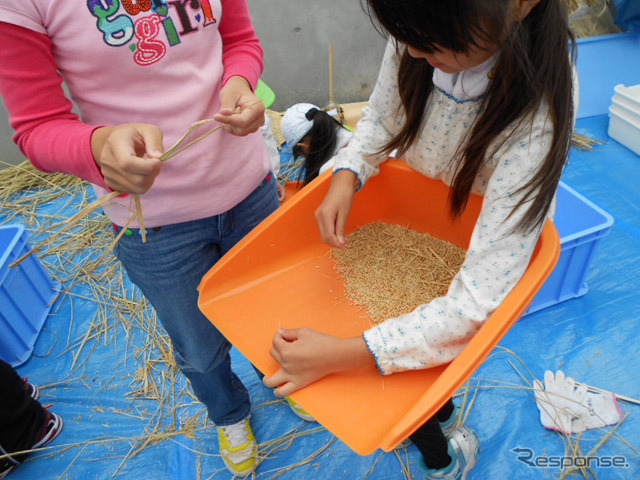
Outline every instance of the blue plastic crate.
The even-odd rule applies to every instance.
[[[559,233],[561,244],[561,253],[556,266],[532,301],[525,315],[564,301],[584,295],[588,290],[585,278],[596,247],[600,239],[609,233],[614,221],[613,217],[583,196],[561,181],[557,193],[557,203],[554,223]]]
[[[607,115],[616,84],[634,85],[640,83],[640,33],[621,33],[579,39],[577,47],[577,70],[580,83],[579,107],[577,114],[578,118],[600,115]]]
[[[11,269],[10,264],[30,250],[27,233],[21,225],[0,226],[0,358],[14,366],[24,363],[31,355],[35,342],[59,290],[59,284],[52,281],[37,257],[33,254]]]

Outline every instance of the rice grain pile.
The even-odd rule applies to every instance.
[[[333,249],[332,253],[337,270],[344,280],[347,298],[357,305],[365,307],[374,325],[386,319],[410,312],[418,306],[445,294],[451,282],[463,263],[466,251],[448,242],[399,225],[394,225],[382,222],[373,222],[357,228],[347,238],[347,245],[345,249]]]

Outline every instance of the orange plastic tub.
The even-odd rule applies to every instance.
[[[359,335],[370,326],[368,316],[345,298],[343,283],[334,269],[330,254],[330,247],[321,242],[314,215],[330,184],[331,174],[327,172],[290,199],[241,241],[206,274],[200,285],[199,306],[204,313],[235,346],[258,368],[267,375],[273,374],[279,367],[269,354],[273,335],[279,327],[290,328],[308,326],[323,332],[343,337]],[[360,455],[368,455],[378,448],[389,451],[412,433],[441,407],[467,379],[520,316],[555,265],[560,252],[559,237],[551,222],[547,222],[525,275],[458,357],[448,365],[424,370],[399,373],[384,377],[373,367],[347,373],[331,375],[293,394],[293,398],[324,426]],[[462,217],[454,223],[447,215],[447,185],[417,173],[398,160],[390,160],[381,166],[381,174],[371,179],[363,190],[355,195],[346,233],[359,226],[376,220],[403,225],[467,248],[483,197],[472,196]]]

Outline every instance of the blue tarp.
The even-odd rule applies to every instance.
[[[478,434],[482,448],[479,461],[469,478],[552,478],[560,469],[531,467],[524,460],[530,458],[560,456],[564,454],[562,437],[541,427],[533,397],[517,371],[541,379],[545,370],[561,369],[581,382],[640,399],[640,330],[638,326],[640,250],[639,192],[640,158],[606,136],[607,116],[598,116],[579,120],[578,131],[608,142],[591,152],[573,150],[563,180],[616,218],[615,225],[599,243],[587,277],[588,294],[523,317],[511,330],[471,380],[470,394],[478,391],[465,422]],[[42,385],[70,379],[68,383],[43,391],[42,401],[64,417],[66,426],[47,457],[40,454],[11,474],[15,480],[53,478],[124,478],[157,479],[230,478],[218,457],[214,426],[197,430],[193,439],[182,435],[162,441],[125,460],[135,440],[154,428],[148,423],[159,405],[157,401],[130,400],[131,382],[143,359],[136,358],[136,348],[145,344],[145,334],[137,328],[128,333],[117,325],[109,342],[91,342],[92,352],[81,355],[80,368],[70,371],[75,351],[64,352],[67,337],[82,338],[97,306],[90,300],[64,298],[54,309],[38,339],[33,356],[17,370]],[[258,440],[264,444],[300,427],[302,433],[285,449],[270,453],[257,470],[257,478],[316,479],[355,478],[388,479],[421,478],[416,469],[418,454],[413,446],[397,454],[380,452],[361,458],[323,429],[298,419],[260,383],[248,362],[234,349],[234,365],[253,397],[252,421]],[[640,406],[621,404],[628,417],[616,432],[598,451],[599,458],[623,456],[629,468],[593,468],[599,479],[640,479],[640,463],[637,453],[620,439],[640,449]],[[604,432],[590,432],[579,442],[585,456]],[[200,410],[196,404],[179,407],[176,418],[183,421]],[[162,420],[162,430],[171,426],[171,416]],[[286,469],[300,462],[307,463],[296,468]],[[471,404],[458,396],[456,402]],[[410,473],[403,471],[403,464],[410,468]]]
[[[542,378],[544,371],[560,369],[579,381],[634,398],[640,398],[640,294],[640,188],[640,158],[607,136],[608,116],[598,115],[578,119],[577,132],[605,141],[591,152],[572,150],[563,181],[616,218],[610,233],[599,242],[586,279],[589,290],[584,296],[560,303],[522,318],[475,373],[468,389],[474,399],[457,397],[456,401],[469,407],[466,423],[477,433],[482,451],[469,479],[526,479],[557,478],[560,468],[534,466],[558,460],[565,453],[562,436],[542,428],[532,393],[525,388],[522,376]],[[66,294],[57,301],[36,343],[33,356],[17,370],[38,385],[64,382],[43,391],[42,403],[64,417],[66,427],[47,452],[36,454],[9,477],[16,479],[100,479],[121,478],[160,479],[231,478],[218,455],[214,426],[196,426],[193,431],[141,445],[151,431],[169,431],[203,415],[202,407],[182,391],[185,382],[179,375],[176,385],[166,378],[174,378],[158,363],[155,380],[176,393],[175,409],[165,401],[140,399],[130,393],[140,386],[134,381],[141,366],[148,361],[148,333],[139,327],[126,329],[123,323],[110,319],[108,335],[87,340],[72,370],[78,350],[98,307],[87,287],[75,284],[73,301]],[[253,396],[252,424],[265,457],[256,473],[256,479],[394,479],[422,478],[417,469],[418,451],[413,447],[394,453],[377,452],[365,458],[357,455],[322,427],[302,421],[260,383],[245,357],[232,349],[234,367]],[[599,480],[640,478],[640,405],[620,403],[628,418],[593,456],[591,467]],[[587,432],[579,443],[584,457],[609,430]],[[598,466],[615,457],[629,466],[611,469]],[[63,198],[43,207],[44,213],[58,210],[69,199]],[[11,212],[0,212],[1,223]],[[285,435],[293,433],[290,444]]]

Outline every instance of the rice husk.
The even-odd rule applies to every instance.
[[[464,260],[466,251],[456,245],[406,227],[380,222],[373,222],[359,227],[347,236],[347,245],[345,249],[333,249],[332,254],[336,268],[344,281],[347,298],[355,304],[365,308],[374,324],[380,323],[386,319],[408,313],[417,307],[445,294],[453,278],[459,270]]]

